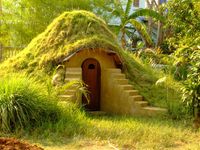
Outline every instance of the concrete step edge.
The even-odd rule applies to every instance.
[[[113,73],[117,73],[115,72],[120,73],[121,73],[121,69],[115,68],[109,68],[105,70]]]
[[[124,91],[130,95],[128,96],[136,96],[140,93],[139,92],[138,90],[126,90]]]
[[[81,79],[82,77],[82,75],[76,74],[67,74],[66,73],[65,78],[76,78]]]
[[[150,106],[146,106],[148,107],[143,107],[143,110],[158,111],[167,112],[167,109],[166,108],[156,107]]]
[[[143,96],[139,95],[135,95],[130,97],[134,99],[134,101],[143,101]]]
[[[70,81],[81,80],[80,78],[76,78],[72,77],[74,78],[67,77],[66,79],[65,77],[65,81]]]
[[[68,67],[67,66],[66,71],[69,70],[81,70],[82,72],[82,68],[78,67]]]
[[[82,72],[74,72],[68,71],[70,72],[66,72],[65,75],[82,75]]]
[[[140,105],[143,106],[147,106],[148,104],[148,102],[146,101],[135,101],[135,103]]]
[[[70,98],[74,96],[75,95],[67,95],[69,94],[65,95],[64,94],[62,95],[58,95],[59,98]]]
[[[126,78],[125,74],[121,73],[112,73],[112,76],[116,79],[126,79]]]
[[[65,93],[63,94],[70,95],[74,95],[76,92],[76,90],[70,90],[72,91],[67,90],[63,92]]]
[[[124,91],[129,90],[133,90],[133,87],[131,85],[127,84],[122,84],[124,85],[118,84],[119,86],[123,88],[123,90],[126,90]]]
[[[119,84],[124,85],[128,85],[128,80],[126,79],[114,79],[116,83],[117,82]]]

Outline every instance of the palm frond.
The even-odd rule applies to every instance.
[[[113,15],[117,17],[120,17],[121,19],[121,11],[117,9],[115,9],[111,12],[112,14]]]
[[[120,25],[109,25],[109,27],[114,33],[119,34],[121,27]]]
[[[125,23],[130,23],[134,26],[137,31],[142,37],[142,38],[145,43],[147,47],[149,47],[153,45],[153,42],[147,31],[145,26],[141,23],[134,19],[131,19]]]
[[[133,1],[134,0],[128,0],[126,7],[125,14],[125,18],[128,18],[129,14],[130,14],[131,8]]]
[[[154,18],[163,22],[165,22],[165,19],[162,15],[155,11],[150,9],[138,9],[138,10],[131,14],[128,19],[134,19],[140,16],[146,16]]]
[[[116,15],[116,16],[121,18],[122,22],[123,22],[125,15],[125,13],[121,3],[119,0],[114,0],[114,8],[115,8],[112,14]]]

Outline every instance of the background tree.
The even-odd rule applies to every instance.
[[[126,4],[125,5],[126,7],[124,8],[124,3],[119,0],[113,0],[113,5],[111,5],[110,10],[111,14],[120,19],[120,25],[118,26],[114,25],[114,26],[118,33],[121,32],[121,43],[124,48],[126,44],[126,36],[130,35],[130,29],[128,29],[127,25],[132,25],[132,27],[134,27],[142,38],[147,48],[153,46],[153,42],[150,35],[148,33],[146,27],[142,22],[138,20],[138,17],[143,16],[150,16],[158,20],[164,21],[164,17],[155,11],[148,9],[140,9],[132,10],[133,0],[128,0]]]
[[[2,24],[1,31],[2,36],[0,38],[0,43],[1,41],[4,45],[19,46],[24,46],[28,44],[31,40],[34,37],[39,33],[43,31],[52,20],[63,12],[67,10],[78,9],[91,10],[92,8],[90,2],[90,0],[64,0],[60,1],[52,0],[45,1],[41,0],[4,0],[2,4],[3,12]]]
[[[200,4],[199,0],[172,0],[174,1],[169,1],[166,6],[167,12],[167,24],[166,28],[171,30],[168,33],[168,38],[167,40],[170,47],[175,49],[183,45],[190,47],[197,46],[200,42],[200,36],[199,38],[200,30]]]
[[[167,12],[167,21],[166,28],[171,31],[168,34],[168,38],[166,39],[168,46],[168,50],[172,49],[174,51],[173,55],[175,56],[175,64],[180,64],[178,65],[183,67],[187,69],[183,72],[187,72],[186,77],[182,79],[184,84],[184,88],[182,90],[183,95],[182,98],[184,102],[191,108],[196,110],[196,117],[199,124],[200,122],[200,80],[200,43],[200,4],[199,0],[174,0],[168,2],[166,6]]]
[[[195,113],[195,117],[199,124],[200,124],[200,54],[199,50],[195,50],[190,56],[190,70],[188,74],[187,79],[184,83],[185,87],[182,90],[183,94],[182,96],[183,102],[187,104],[190,108],[192,108]]]

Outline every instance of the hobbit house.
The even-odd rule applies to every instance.
[[[125,75],[122,71],[123,67],[123,58],[120,57],[120,51],[122,50],[117,43],[116,38],[106,26],[104,22],[92,14],[86,12],[82,12],[78,11],[74,13],[71,23],[80,20],[85,20],[84,22],[78,25],[74,23],[74,28],[71,29],[77,28],[77,37],[80,33],[82,38],[78,37],[74,42],[79,42],[84,41],[84,43],[81,47],[75,48],[68,54],[62,59],[62,63],[65,67],[65,82],[69,82],[75,80],[81,80],[88,86],[89,94],[89,103],[84,96],[81,98],[79,103],[84,106],[86,110],[95,111],[103,111],[112,113],[125,114],[144,114],[151,115],[163,112],[166,110],[164,109],[153,107],[148,106],[148,102],[144,101],[143,97],[129,82]],[[63,102],[72,99],[73,99],[76,91],[72,88],[59,96]]]
[[[105,22],[92,13],[85,11],[72,11],[70,12],[65,12],[51,23],[45,31],[35,38],[30,43],[20,56],[23,60],[17,57],[18,62],[12,67],[24,69],[27,65],[27,72],[34,74],[37,70],[43,70],[47,72],[58,66],[64,66],[59,69],[61,73],[54,76],[54,84],[58,84],[55,81],[57,77],[62,76],[65,83],[72,81],[80,80],[88,85],[89,95],[89,104],[84,96],[80,99],[79,103],[84,106],[86,110],[97,111],[102,111],[110,113],[136,115],[149,115],[162,114],[167,111],[164,109],[150,106],[138,90],[134,88],[126,77],[124,69],[126,65],[124,55],[122,55],[123,49],[118,44],[117,39],[113,33],[108,28]],[[59,96],[62,103],[72,100],[76,91],[74,87],[60,94]]]

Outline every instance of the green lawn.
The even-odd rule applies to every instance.
[[[45,129],[42,127],[33,131],[28,134],[24,132],[16,135],[19,138],[27,140],[31,142],[31,143],[35,143],[48,150],[76,149],[143,149],[178,149],[182,150],[189,149],[200,149],[200,135],[199,131],[192,130],[192,124],[185,120],[178,121],[176,120],[172,120],[166,117],[160,117],[152,118],[146,117],[114,116],[90,116],[86,115],[83,122],[76,126],[76,124],[64,125],[63,127],[64,129],[66,125],[66,130],[59,131],[58,129],[53,130],[49,127]],[[73,132],[68,132],[71,130]]]

